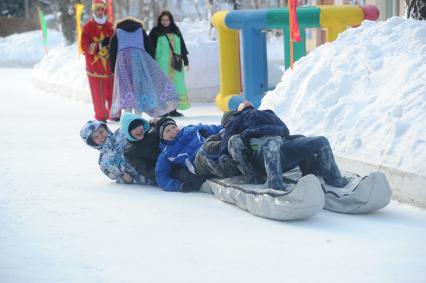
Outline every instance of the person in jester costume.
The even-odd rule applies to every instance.
[[[81,42],[81,49],[85,55],[86,63],[86,69],[90,87],[96,120],[106,122],[110,117],[110,110],[112,102],[113,80],[113,70],[110,69],[109,58],[109,43],[113,33],[113,25],[106,19],[106,3],[102,0],[94,0],[92,3],[92,18],[83,26]]]

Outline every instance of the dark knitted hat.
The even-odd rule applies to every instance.
[[[230,120],[232,118],[234,114],[238,113],[238,111],[232,110],[230,111],[228,111],[223,114],[221,121],[221,125],[225,127],[226,127]]]
[[[163,134],[164,130],[167,126],[172,124],[177,125],[175,121],[174,120],[170,118],[164,117],[165,118],[160,118],[156,123],[156,130],[159,135],[160,139],[163,139]]]

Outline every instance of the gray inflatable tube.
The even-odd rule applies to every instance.
[[[262,185],[257,185],[243,184],[241,176],[223,179],[212,179],[207,181],[202,190],[213,194],[219,199],[223,201],[237,206],[242,209],[247,211],[256,216],[283,221],[302,219],[310,217],[322,210],[325,204],[325,197],[319,181],[314,175],[308,175],[299,179],[297,184],[288,184],[288,191],[281,191],[269,189]]]

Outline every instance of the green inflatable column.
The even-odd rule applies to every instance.
[[[320,8],[316,7],[298,7],[296,11],[301,38],[301,42],[295,42],[293,46],[294,48],[294,61],[296,61],[302,57],[306,55],[306,41],[305,28],[313,28],[320,27]],[[270,10],[267,16],[267,23],[269,28],[274,29],[283,29],[284,37],[283,36],[284,41],[285,69],[289,68],[290,64],[289,21],[288,8],[278,8],[276,9],[270,9]]]

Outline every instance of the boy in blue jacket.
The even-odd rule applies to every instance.
[[[161,152],[157,160],[155,172],[157,184],[166,191],[171,191],[175,192],[179,191],[184,192],[199,190],[202,184],[206,180],[201,175],[194,161],[197,153],[202,146],[206,138],[211,135],[218,134],[223,127],[221,126],[197,124],[199,125],[190,125],[182,128],[179,128],[174,120],[170,118],[161,118],[157,123],[156,128],[161,141],[160,144]],[[179,166],[187,169],[187,173],[185,177],[176,178],[171,174],[174,166]]]

